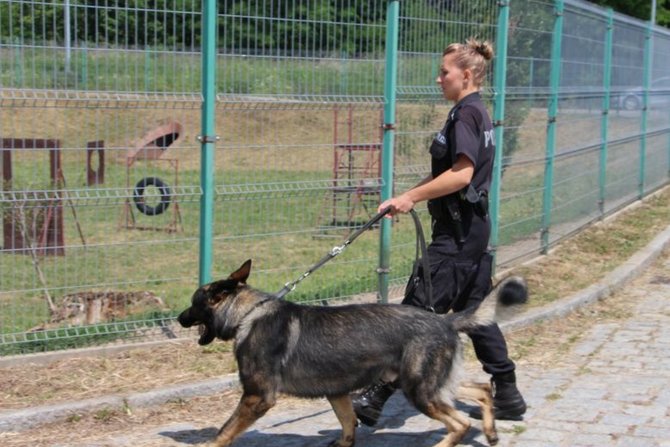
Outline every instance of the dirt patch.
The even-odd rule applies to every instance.
[[[55,304],[50,303],[51,311],[50,321],[33,328],[29,332],[40,331],[64,326],[68,327],[95,324],[105,321],[111,321],[150,310],[169,311],[163,299],[148,291],[136,292],[108,291],[86,291],[65,295]]]

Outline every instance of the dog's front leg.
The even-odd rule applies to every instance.
[[[236,438],[275,405],[275,398],[270,396],[263,396],[244,394],[241,399],[235,411],[222,427],[219,432],[212,445],[216,447],[227,447],[231,445]]]
[[[332,442],[328,447],[353,447],[355,443],[355,435],[356,417],[353,408],[351,397],[348,395],[336,396],[328,396],[329,401],[342,427],[342,433],[341,438]]]

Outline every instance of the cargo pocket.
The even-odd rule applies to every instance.
[[[419,259],[415,265],[406,287],[405,294],[402,304],[425,308],[433,307],[436,313],[446,313],[452,307],[454,300],[458,298],[462,290],[467,287],[476,271],[476,265],[468,261],[458,261],[451,258],[444,258],[430,264],[431,272],[431,279],[433,291],[433,298],[431,302],[424,287],[422,266]]]

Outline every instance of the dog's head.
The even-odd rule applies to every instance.
[[[197,289],[193,295],[191,306],[182,312],[178,318],[179,323],[186,328],[196,325],[201,325],[201,335],[198,341],[199,345],[206,345],[212,342],[217,336],[225,341],[234,337],[235,328],[226,323],[226,311],[237,294],[240,288],[246,286],[246,281],[249,275],[251,266],[251,260],[247,260],[238,270],[234,272],[226,279],[217,281],[204,285]]]

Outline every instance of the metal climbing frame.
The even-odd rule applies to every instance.
[[[361,225],[375,214],[380,201],[381,187],[381,159],[382,152],[381,131],[379,137],[379,142],[367,143],[355,143],[353,133],[354,116],[353,107],[350,105],[343,108],[336,106],[333,111],[333,158],[332,187],[327,191],[323,211],[319,219],[319,229],[324,230],[346,227],[353,228]],[[341,118],[344,117],[346,138],[341,142]]]

